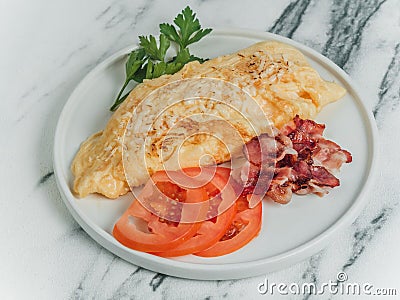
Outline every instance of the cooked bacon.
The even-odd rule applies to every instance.
[[[290,139],[282,134],[278,130],[274,130],[275,137],[267,134],[263,134],[250,140],[243,148],[243,153],[247,161],[242,167],[240,175],[241,181],[243,185],[243,192],[245,195],[250,194],[262,195],[266,193],[274,176],[276,162],[281,160],[290,155],[297,155],[297,153],[292,147],[292,143]]]
[[[298,160],[293,166],[293,171],[294,169],[296,179],[295,182],[296,183],[300,185],[307,183],[309,180],[313,178],[312,170],[310,165],[305,161],[301,160]]]
[[[301,132],[317,137],[321,137],[325,128],[325,124],[319,124],[312,120],[306,119],[301,119],[297,114],[292,121],[285,125],[281,131],[284,135],[289,136],[293,131],[297,131]]]
[[[298,159],[304,161],[308,164],[310,164],[310,165],[314,163],[313,156],[313,152],[308,148],[302,148],[298,153]]]
[[[266,194],[266,197],[271,199],[275,202],[282,204],[286,204],[291,201],[292,195],[292,191],[291,187],[288,183],[287,185],[272,185]]]
[[[243,152],[247,160],[251,163],[257,166],[260,166],[270,162],[275,158],[277,152],[275,139],[272,135],[272,137],[265,133],[264,133],[259,136],[253,138],[243,147]]]
[[[339,180],[331,173],[338,171],[343,163],[348,163],[352,161],[351,154],[332,141],[326,139],[322,136],[325,126],[310,120],[303,120],[297,115],[293,120],[283,127],[281,131],[273,130],[274,136],[263,134],[251,140],[244,146],[243,151],[247,161],[240,169],[240,178],[236,178],[242,187],[242,194],[246,195],[250,194],[263,195],[278,203],[285,204],[289,202],[293,192],[301,195],[313,193],[321,196],[328,193],[329,189],[340,185]]]
[[[322,196],[327,193],[329,192],[329,188],[323,186],[319,186],[314,183],[313,180],[311,180],[305,185],[304,185],[299,189],[295,191],[295,194],[300,195],[317,194],[315,195]]]
[[[327,170],[323,167],[319,166],[314,166],[311,168],[312,178],[313,182],[319,186],[335,187],[340,185],[339,179],[338,179]]]
[[[275,170],[275,174],[273,180],[272,179],[272,184],[276,184],[283,185],[289,182],[289,181],[293,181],[294,177],[292,173],[293,173],[293,168],[289,167],[284,167]]]
[[[246,194],[250,194],[253,192],[256,185],[257,184],[261,169],[260,166],[257,166],[248,161],[243,165],[243,166],[240,171],[240,180],[242,184],[243,188],[243,193]]]
[[[265,167],[257,166],[247,161],[240,169],[240,180],[242,188],[242,192],[244,195],[251,194],[261,195],[265,194],[269,187],[272,179],[274,176],[274,167]],[[233,178],[237,181],[237,176]]]
[[[292,167],[297,160],[298,159],[298,155],[297,154],[295,155],[287,154],[289,155],[286,155],[280,160],[276,162],[276,167],[279,168],[285,167],[288,166]]]
[[[293,148],[297,151],[300,159],[304,159],[305,155],[309,156],[311,152],[311,158],[315,161],[315,165],[322,166],[332,172],[337,172],[343,163],[348,163],[352,161],[351,155],[348,151],[344,150],[337,144],[332,141],[324,139],[322,135],[325,128],[325,125],[317,123],[311,120],[301,120],[297,114],[294,119],[286,125],[282,131],[290,138],[293,144]]]
[[[268,168],[266,169],[261,169],[258,180],[255,186],[254,187],[253,194],[260,195],[264,195],[268,190],[272,180],[274,176],[274,172],[273,168]]]
[[[275,136],[275,137],[277,152],[275,157],[276,161],[280,161],[281,160],[287,155],[297,155],[297,151],[293,148],[293,144],[291,140],[286,136],[280,133],[279,134]]]
[[[340,148],[340,146],[332,141],[321,138],[318,143],[316,148],[313,152],[313,158],[316,165],[324,166],[327,169],[332,172],[338,172],[343,163],[349,163],[353,160],[351,154],[347,151]]]

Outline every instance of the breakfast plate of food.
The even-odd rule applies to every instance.
[[[140,36],[138,45],[121,50],[98,65],[79,83],[64,106],[57,125],[54,147],[54,169],[59,190],[67,207],[77,222],[94,240],[114,254],[134,264],[157,272],[180,277],[205,280],[243,278],[267,273],[301,261],[320,250],[354,220],[363,206],[374,170],[377,147],[375,124],[357,89],[345,72],[324,56],[299,43],[272,33],[233,29],[202,29],[196,16],[187,6],[175,19],[173,24],[161,23],[159,37]]]

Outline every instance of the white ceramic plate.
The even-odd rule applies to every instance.
[[[192,52],[201,57],[213,57],[234,52],[261,40],[276,40],[290,44],[302,51],[312,65],[324,79],[334,81],[345,87],[349,91],[343,99],[326,107],[318,116],[317,121],[327,124],[325,133],[326,137],[335,141],[353,154],[353,162],[343,166],[340,174],[341,186],[332,190],[329,195],[322,198],[315,196],[294,196],[289,205],[283,206],[264,202],[263,225],[259,236],[242,249],[226,256],[214,258],[204,258],[189,256],[172,259],[167,259],[128,249],[115,240],[111,234],[114,223],[129,205],[131,200],[128,195],[112,201],[97,195],[92,195],[84,199],[78,199],[71,192],[73,178],[70,169],[71,162],[81,143],[91,134],[104,128],[111,114],[108,110],[124,79],[124,65],[127,55],[133,47],[122,50],[109,58],[92,70],[79,84],[69,98],[60,116],[56,131],[54,150],[54,168],[58,185],[66,205],[75,219],[90,236],[109,251],[134,264],[154,271],[180,277],[205,280],[242,278],[258,275],[289,266],[310,256],[323,248],[330,239],[353,221],[360,211],[365,200],[365,193],[370,184],[377,149],[376,144],[376,128],[371,114],[366,108],[349,77],[335,64],[312,49],[286,38],[269,33],[238,30],[215,30],[212,34],[193,47]]]

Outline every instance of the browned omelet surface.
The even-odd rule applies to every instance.
[[[339,99],[346,93],[345,89],[334,83],[324,81],[314,69],[310,66],[301,52],[287,44],[265,41],[231,54],[212,59],[202,64],[195,62],[188,63],[183,69],[173,75],[164,75],[156,79],[146,80],[134,88],[126,100],[111,117],[105,129],[93,135],[83,142],[73,161],[71,168],[74,178],[73,190],[80,198],[92,193],[98,193],[110,198],[115,198],[128,192],[129,188],[124,172],[122,160],[122,142],[125,131],[135,108],[154,91],[166,85],[170,86],[176,98],[185,94],[184,87],[180,88],[179,83],[171,84],[183,79],[198,78],[217,78],[231,83],[245,91],[260,105],[270,121],[279,128],[293,118],[296,114],[305,119],[313,119],[323,106]],[[230,154],[221,141],[203,135],[186,141],[184,146],[180,148],[183,163],[180,167],[193,166],[205,154],[213,155],[214,162],[220,163],[230,159]],[[138,151],[131,155],[128,168],[130,172],[130,185],[137,186],[143,184],[152,173],[162,168],[163,161],[160,157],[162,143],[154,142],[151,150]],[[238,148],[256,134],[234,113],[227,112],[221,107],[212,104],[200,105],[193,102],[175,106],[171,114],[183,116],[187,113],[207,114],[212,113],[232,121],[233,127],[240,132],[243,141],[232,141]],[[174,127],[176,120],[172,118],[163,120],[163,129],[154,130],[151,137],[154,141],[162,141],[166,136],[163,130]],[[200,131],[203,125],[200,121],[182,125],[185,130]],[[153,101],[152,110],[163,109],[163,104]],[[138,132],[139,146],[147,132]],[[146,117],[145,111],[134,116]],[[221,139],[229,139],[229,136],[222,136]],[[144,154],[146,158],[146,163],[142,160]],[[215,122],[215,128],[220,126]]]

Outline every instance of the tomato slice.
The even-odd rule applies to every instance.
[[[167,253],[172,249],[177,248],[178,253],[186,253],[190,247],[192,251],[199,251],[207,248],[219,240],[229,225],[235,213],[235,209],[223,209],[228,211],[215,219],[215,223],[212,221],[187,223],[170,221],[163,219],[152,213],[140,203],[142,202],[135,200],[114,226],[113,233],[114,237],[120,242],[129,248],[146,252],[159,253]],[[153,196],[152,189],[159,193],[153,193],[158,196],[160,193],[178,202],[191,203],[198,203],[210,199],[215,193],[215,189],[219,190],[223,190],[221,205],[227,206],[223,198],[229,198],[231,203],[236,199],[231,199],[234,193],[233,188],[229,186],[226,174],[229,174],[226,168],[218,168],[211,181],[202,187],[185,189],[184,187],[176,184],[170,180],[166,172],[157,172],[152,178],[151,182],[146,185],[141,194]],[[210,204],[205,201],[204,205],[199,205],[197,210],[188,210],[191,215],[185,214],[188,219],[196,221],[206,217],[206,213],[210,210]],[[199,237],[204,236],[210,228],[214,228],[214,234],[218,228],[218,236],[211,236],[206,239],[195,238],[189,245],[179,249],[178,246],[191,239],[197,232]],[[146,204],[150,204],[162,206],[168,206],[158,199],[147,199]],[[191,168],[186,171],[194,176],[199,172],[200,168]],[[190,179],[189,175],[185,180],[189,184],[196,184],[195,179]],[[176,211],[180,218],[184,218],[184,209],[181,211]],[[169,214],[175,214],[173,206],[169,206]],[[198,247],[201,243],[202,247]]]
[[[229,227],[225,232],[225,233],[216,244],[205,250],[194,253],[194,255],[205,257],[212,257],[224,255],[231,253],[241,248],[250,242],[253,238],[257,236],[261,228],[262,218],[262,203],[260,202],[253,208],[249,208],[249,204],[247,197],[241,196],[236,203],[236,214],[232,222]]]
[[[155,253],[157,255],[165,257],[171,257],[187,255],[207,249],[219,241],[231,225],[233,219],[236,214],[236,206],[232,205],[221,214],[216,211],[223,202],[222,201],[212,207],[214,203],[210,203],[208,210],[210,214],[217,215],[213,218],[202,222],[198,232],[195,235],[185,242],[174,248],[168,251]],[[204,186],[203,187],[207,194],[207,199],[213,198],[220,194],[221,190],[225,188],[230,189],[230,187],[227,187],[231,170],[226,168],[218,167],[211,181]],[[199,168],[189,168],[182,170],[190,176],[196,176],[199,172]],[[187,199],[191,198],[190,194],[191,190],[187,190]],[[218,189],[215,185],[219,187]]]
[[[186,193],[195,192],[207,190],[207,197],[203,200],[210,200],[205,203],[198,203],[204,201],[192,201],[189,193],[184,196],[185,201],[180,201],[186,204],[171,205],[176,203],[169,202],[166,205],[164,200],[157,200],[157,196],[149,203],[145,198],[140,198],[142,204],[151,211],[160,215],[169,220],[184,223],[188,223],[206,220],[214,217],[229,209],[234,203],[236,199],[236,194],[234,189],[230,182],[230,169],[222,167],[194,167],[183,169],[179,171],[160,171],[155,173],[151,178],[157,182],[168,182],[168,184],[179,185],[179,188],[184,189]],[[160,191],[165,194],[166,190],[171,191],[172,197],[179,201],[181,192],[169,187],[165,188],[165,185],[156,192],[160,195]],[[146,195],[152,195],[152,189],[147,183],[143,190]],[[179,212],[173,211],[174,208]],[[208,208],[208,213],[204,215],[207,210]]]
[[[179,245],[194,235],[200,227],[200,223],[171,223],[164,221],[150,212],[140,204],[139,200],[135,200],[128,209],[121,217],[114,226],[113,233],[114,237],[122,244],[132,249],[147,252],[167,251],[168,250]]]
[[[192,237],[188,240],[179,245],[173,249],[164,252],[154,253],[157,255],[165,257],[170,257],[186,255],[205,250],[215,244],[220,240],[231,225],[233,219],[236,213],[236,209],[235,206],[231,206],[228,210],[221,214],[211,220],[203,221],[196,235]]]

